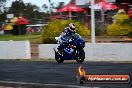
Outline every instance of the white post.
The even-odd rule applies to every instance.
[[[91,41],[93,45],[95,42],[95,18],[94,5],[94,0],[91,0]]]
[[[50,18],[51,16],[51,12],[52,14],[51,7],[51,0],[49,0],[49,12],[50,10],[49,14],[50,12]]]

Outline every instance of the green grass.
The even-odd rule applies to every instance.
[[[10,41],[11,40],[16,41],[20,41],[29,40],[30,42],[34,44],[41,43],[41,33],[27,33],[29,34],[21,35],[14,35],[8,34],[0,35],[0,41]]]

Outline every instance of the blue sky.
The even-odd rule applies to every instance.
[[[48,4],[46,5],[50,4],[47,2],[50,0],[23,0],[25,4],[26,3],[31,2],[31,3],[36,5],[40,7],[44,4]],[[56,5],[58,2],[65,2],[66,4],[71,0],[51,0],[52,3],[53,1]],[[7,0],[6,6],[10,7],[8,6],[10,6],[12,1],[16,1],[14,0]]]

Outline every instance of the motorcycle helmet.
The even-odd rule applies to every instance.
[[[69,27],[73,32],[75,29],[75,24],[74,23],[71,23],[70,22]]]

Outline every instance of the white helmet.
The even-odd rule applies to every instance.
[[[75,24],[74,23],[70,23],[69,26],[71,30],[75,30]]]

